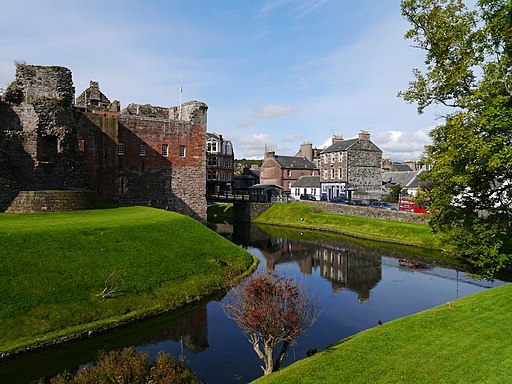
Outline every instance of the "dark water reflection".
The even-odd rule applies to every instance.
[[[466,274],[448,266],[429,262],[424,259],[410,256],[416,249],[350,240],[336,236],[266,227],[262,228],[216,224],[214,229],[235,243],[247,249],[261,259],[259,270],[271,270],[294,278],[307,286],[310,293],[314,295],[323,311],[317,322],[300,339],[298,345],[292,348],[285,361],[285,365],[304,357],[309,348],[322,349],[339,340],[365,329],[377,326],[379,321],[384,322],[424,310],[489,287],[504,284],[498,281],[493,283],[472,280]],[[249,343],[234,322],[225,318],[218,302],[220,298],[199,304],[179,312],[163,316],[79,342],[54,347],[42,352],[33,353],[0,362],[0,383],[23,383],[67,369],[74,369],[94,359],[98,350],[110,350],[132,345],[154,357],[162,350],[169,352],[176,356],[183,354],[198,377],[209,383],[246,383],[261,375],[260,362]]]

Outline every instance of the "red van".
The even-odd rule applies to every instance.
[[[430,212],[426,209],[428,208],[428,204],[423,204],[417,205],[416,203],[416,199],[413,197],[400,197],[399,202],[399,210],[409,212],[419,213],[421,214],[428,213]]]

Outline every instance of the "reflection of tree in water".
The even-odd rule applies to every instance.
[[[149,344],[161,342],[163,340],[170,340],[178,342],[183,342],[183,347],[192,352],[202,352],[208,348],[207,305],[201,305],[174,321],[173,321],[167,326],[161,328],[142,342]]]

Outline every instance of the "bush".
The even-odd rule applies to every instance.
[[[167,353],[160,352],[156,360],[152,363],[150,363],[148,354],[137,352],[133,346],[120,351],[100,352],[97,362],[94,365],[82,368],[73,375],[68,372],[62,373],[53,378],[48,382],[52,384],[169,384],[193,384],[200,383],[185,365],[184,359],[177,360]],[[39,384],[46,382],[42,379]]]

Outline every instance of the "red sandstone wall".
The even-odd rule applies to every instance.
[[[205,192],[206,188],[205,159],[204,145],[205,141],[206,127],[196,123],[179,120],[154,119],[136,116],[121,116],[118,140],[125,145],[125,155],[119,156],[120,200],[125,202],[152,205],[177,211],[202,220],[206,220],[206,205]],[[163,157],[162,151],[162,144],[168,144],[168,157]],[[146,144],[146,155],[141,157],[140,150],[140,144]],[[180,147],[184,147],[185,156],[180,156]]]
[[[118,183],[119,177],[117,148],[118,124],[118,113],[106,112],[78,112],[78,126],[77,130],[78,148],[90,182],[93,188],[101,197],[105,201],[117,201],[119,197],[119,187]]]

